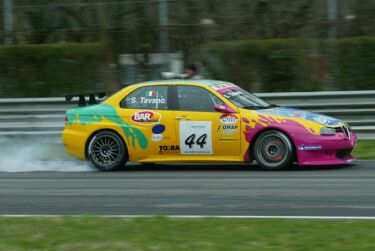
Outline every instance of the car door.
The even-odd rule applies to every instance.
[[[174,118],[174,113],[170,110],[171,104],[169,97],[168,85],[152,85],[148,86],[142,86],[136,89],[123,98],[120,104],[121,108],[119,114],[124,121],[140,130],[147,137],[147,148],[142,150],[142,153],[139,148],[131,154],[135,155],[145,155],[146,157],[152,155],[158,155],[161,150],[160,146],[168,146],[172,148],[176,145],[175,137]]]
[[[223,105],[224,103],[221,99],[204,87],[191,85],[176,85],[174,89],[177,99],[177,109],[174,114],[175,122],[175,126],[181,154],[186,155],[232,156],[240,156],[240,133],[240,115],[237,113],[222,113],[215,111],[215,105],[219,104]]]

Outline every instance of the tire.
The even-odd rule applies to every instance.
[[[294,158],[294,147],[290,139],[283,133],[279,131],[275,130],[271,130],[263,133],[258,137],[255,143],[253,155],[258,164],[263,170],[272,171],[277,171],[282,170],[292,165]]]
[[[89,161],[98,169],[104,171],[112,171],[120,169],[124,167],[128,159],[127,149],[121,137],[115,133],[110,131],[103,131],[94,135],[90,141],[87,151]]]

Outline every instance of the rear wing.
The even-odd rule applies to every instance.
[[[79,106],[93,105],[96,104],[106,96],[106,93],[104,92],[96,92],[94,93],[75,94],[69,95],[65,95],[66,102],[67,101],[72,101],[74,97],[78,97],[79,98],[78,103]],[[89,98],[88,102],[86,101],[86,97],[88,97]]]

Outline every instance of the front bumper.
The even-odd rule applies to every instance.
[[[337,133],[333,136],[307,135],[295,135],[295,141],[298,163],[300,166],[313,165],[334,165],[347,164],[352,162],[356,159],[354,158],[351,153],[355,146],[357,141],[357,136],[352,132],[350,132],[350,137],[348,137],[343,133]]]

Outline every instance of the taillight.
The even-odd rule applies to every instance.
[[[68,118],[69,117],[65,116],[65,122],[68,122]]]

